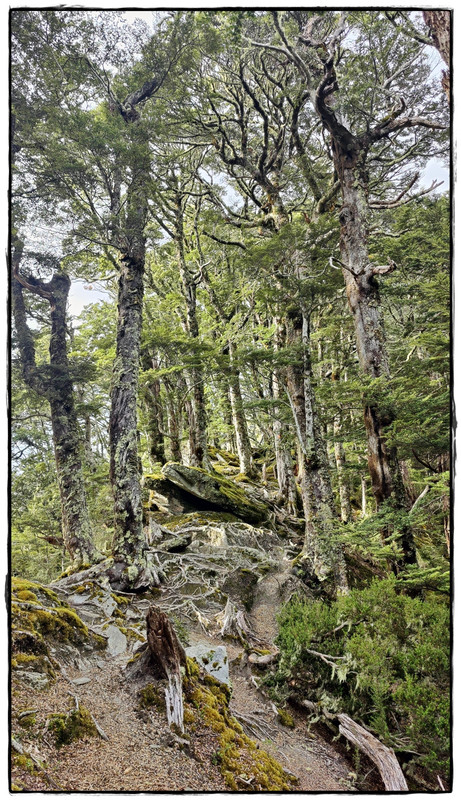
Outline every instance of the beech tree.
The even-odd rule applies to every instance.
[[[409,201],[418,173],[409,178],[393,197],[382,197],[390,182],[399,173],[400,165],[421,156],[427,130],[447,130],[442,112],[431,107],[430,94],[426,99],[426,105],[436,113],[431,119],[418,114],[423,101],[419,88],[410,93],[408,81],[411,73],[416,86],[416,69],[421,76],[421,65],[414,66],[421,46],[416,42],[403,52],[398,33],[379,16],[360,12],[351,16],[346,12],[302,15],[295,11],[292,15],[298,29],[297,41],[282,26],[278,12],[272,13],[280,44],[254,44],[283,54],[299,71],[309,93],[312,106],[330,137],[331,157],[342,195],[342,207],[340,211],[340,258],[335,261],[342,269],[350,308],[354,319],[358,356],[363,372],[380,388],[371,401],[365,398],[364,415],[368,444],[368,460],[374,495],[378,504],[392,496],[397,505],[403,505],[402,483],[396,451],[386,444],[385,427],[392,421],[392,413],[381,399],[390,373],[380,306],[378,277],[392,271],[397,266],[392,261],[384,265],[372,264],[369,255],[369,237],[371,209],[395,207]],[[354,84],[342,89],[339,69],[349,79],[347,51],[354,52],[354,75],[365,74],[372,69],[373,85],[358,98]],[[414,543],[409,532],[401,540],[405,561],[415,561]],[[356,37],[355,43],[345,47],[346,36],[352,28]],[[406,131],[414,128],[423,134],[409,140]],[[366,51],[361,48],[366,39],[369,47]]]
[[[283,513],[304,518],[305,536],[301,559],[307,580],[331,581],[339,592],[346,589],[343,549],[350,527],[390,504],[399,523],[397,569],[415,562],[415,545],[408,513],[418,496],[413,486],[415,463],[434,464],[430,448],[410,447],[401,433],[405,414],[394,387],[394,317],[400,313],[388,299],[406,259],[395,243],[405,234],[404,217],[394,213],[420,202],[434,190],[418,183],[418,175],[430,157],[445,155],[447,109],[437,78],[431,79],[424,49],[430,40],[421,16],[360,10],[314,12],[299,9],[288,11],[177,12],[161,15],[155,31],[130,32],[128,49],[122,47],[124,23],[119,15],[24,11],[17,17],[17,77],[14,94],[15,191],[26,215],[17,228],[26,229],[31,212],[48,225],[62,224],[64,236],[56,273],[104,283],[117,293],[115,355],[110,390],[110,478],[114,500],[113,566],[110,575],[115,586],[144,588],[157,579],[148,565],[142,510],[141,463],[154,467],[168,459],[212,470],[212,444],[236,452],[241,474],[256,480],[272,459]],[[394,544],[392,524],[382,523],[382,544],[387,555]],[[91,410],[82,409],[82,426],[91,441]],[[368,493],[363,459],[366,447],[374,506]],[[32,46],[34,34],[43,42],[43,58],[38,60]],[[366,435],[358,429],[361,405]],[[33,282],[18,285],[25,296]]]
[[[74,569],[101,559],[96,550],[87,506],[80,450],[80,435],[75,408],[73,385],[67,354],[66,329],[66,311],[70,282],[68,275],[61,271],[56,271],[50,281],[45,282],[32,275],[25,275],[19,270],[23,255],[22,244],[17,240],[12,256],[13,273],[12,284],[13,314],[23,377],[29,388],[49,401],[57,475],[60,491],[62,514],[62,529],[64,541]],[[28,316],[23,294],[24,288],[49,302],[51,327],[49,351],[49,372],[36,362],[34,339],[28,323]]]

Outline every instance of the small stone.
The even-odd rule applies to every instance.
[[[107,650],[110,656],[115,656],[120,655],[126,651],[127,643],[126,637],[116,625],[110,625],[104,630],[108,638],[107,643]]]
[[[185,651],[187,656],[195,659],[204,670],[215,679],[229,686],[231,685],[229,674],[229,668],[227,651],[224,646],[211,647],[208,645],[199,644],[194,646],[188,647]]]
[[[81,685],[87,684],[87,683],[91,682],[91,678],[87,677],[82,677],[78,678],[72,680],[73,683],[78,686]]]

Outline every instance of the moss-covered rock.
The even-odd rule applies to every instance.
[[[264,505],[247,496],[244,490],[232,481],[222,476],[209,473],[202,469],[195,467],[188,467],[176,463],[170,462],[163,466],[163,474],[169,481],[191,495],[213,506],[218,507],[250,522],[257,523],[261,522],[267,518],[267,510]]]
[[[12,666],[18,677],[45,686],[54,678],[52,648],[74,649],[77,655],[82,646],[92,646],[98,649],[105,647],[105,640],[101,637],[89,632],[86,626],[76,612],[65,603],[61,601],[55,592],[42,585],[14,578],[11,585],[11,618]]]

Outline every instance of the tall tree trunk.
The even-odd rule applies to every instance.
[[[114,500],[114,529],[113,548],[114,564],[108,577],[118,590],[129,589],[141,590],[158,582],[156,571],[147,567],[146,556],[147,544],[144,537],[141,492],[141,466],[138,454],[137,405],[144,284],[145,252],[145,228],[147,217],[147,183],[150,173],[149,135],[145,122],[140,117],[137,106],[152,97],[162,81],[155,77],[126,98],[123,103],[111,94],[113,113],[121,115],[126,126],[130,164],[130,182],[127,189],[125,219],[121,218],[121,175],[117,173],[111,200],[111,210],[118,217],[112,226],[112,242],[120,250],[120,272],[118,286],[118,311],[115,361],[113,368],[109,427],[110,439],[110,477]]]
[[[448,71],[443,71],[442,76],[442,86],[446,94],[448,101],[450,101],[451,79],[451,16],[452,12],[448,10],[437,10],[423,10],[423,16],[425,22],[429,28],[434,44],[448,67]]]
[[[163,410],[161,402],[161,387],[159,378],[151,378],[148,383],[144,386],[143,393],[149,454],[151,466],[157,463],[164,464],[166,460],[165,455],[165,447],[163,429]],[[146,358],[144,363],[145,369],[158,369],[159,363],[156,356],[154,355]]]
[[[236,348],[233,342],[229,340],[229,370],[228,374],[229,388],[229,394],[232,412],[232,419],[236,437],[237,451],[239,459],[240,472],[245,474],[251,477],[254,473],[254,468],[252,462],[252,452],[241,392],[239,371],[236,365]]]
[[[382,385],[379,390],[375,387],[375,396],[372,401],[365,397],[364,417],[368,448],[368,465],[374,494],[378,506],[390,497],[397,508],[405,508],[405,499],[396,448],[388,446],[384,429],[392,422],[393,417],[386,395],[389,368],[384,328],[381,312],[378,282],[374,265],[370,263],[368,252],[368,175],[365,164],[367,152],[365,147],[343,148],[343,142],[334,141],[335,164],[341,182],[343,205],[340,215],[340,247],[343,273],[349,304],[354,320],[358,358],[363,373],[372,379],[382,378]],[[400,537],[406,563],[415,563],[416,553],[410,527]]]
[[[143,530],[140,463],[138,455],[137,405],[143,296],[144,291],[145,241],[144,230],[147,213],[147,200],[145,190],[145,181],[149,171],[149,160],[144,132],[139,123],[133,122],[133,156],[136,160],[131,184],[128,189],[127,200],[127,210],[123,240],[125,244],[120,261],[120,271],[118,287],[118,306],[116,356],[113,369],[109,428],[110,436],[110,477],[114,499],[114,531],[113,546],[114,566],[110,574],[111,581],[116,582],[119,589],[128,588],[142,589],[148,587],[154,577],[146,567],[145,553],[147,546]]]
[[[98,561],[101,557],[95,548],[87,504],[82,467],[80,434],[74,400],[73,386],[68,363],[66,336],[66,312],[68,296],[71,283],[69,277],[63,273],[55,273],[49,284],[30,277],[25,278],[19,274],[19,265],[21,258],[21,247],[15,249],[13,256],[15,275],[12,281],[13,311],[23,376],[27,385],[49,401],[50,406],[56,467],[60,495],[64,544],[71,558],[73,568]],[[51,311],[50,366],[49,376],[43,376],[35,361],[35,351],[33,337],[28,327],[23,294],[23,286],[49,300]]]
[[[340,415],[336,414],[334,420],[334,451],[338,483],[341,517],[342,522],[349,522],[351,517],[351,507],[349,489],[348,483],[346,477],[346,473],[347,467],[343,444],[340,438],[342,429]]]
[[[137,433],[137,400],[143,291],[144,251],[144,240],[141,232],[141,240],[121,260],[118,297],[118,312],[116,354],[113,372],[110,419],[110,476],[114,498],[115,529],[112,553],[117,561],[135,562],[145,549],[142,525],[142,510]]]
[[[386,390],[389,368],[380,305],[377,275],[391,271],[396,266],[392,263],[385,267],[376,267],[369,260],[369,178],[367,168],[368,151],[373,142],[380,141],[393,132],[420,123],[418,118],[400,118],[401,111],[357,136],[348,129],[346,120],[337,104],[336,93],[339,89],[335,68],[336,48],[337,40],[333,37],[330,53],[325,43],[319,56],[316,69],[321,65],[322,76],[316,90],[310,90],[313,104],[324,126],[331,135],[331,148],[335,170],[341,188],[342,206],[339,217],[341,262],[349,305],[354,321],[358,357],[363,373],[371,379],[383,379],[379,394],[375,382],[373,398],[364,397],[364,417],[368,448],[368,462],[373,491],[378,505],[389,497],[397,508],[403,508],[405,500],[396,451],[386,443],[385,429],[392,420]],[[400,538],[405,563],[415,563],[416,551],[409,525]]]
[[[293,468],[293,461],[287,439],[287,427],[280,418],[280,410],[278,401],[282,401],[283,379],[278,368],[274,368],[271,381],[272,397],[274,401],[274,416],[272,425],[273,431],[277,478],[281,499],[290,514],[296,516],[298,503],[297,486]],[[285,331],[284,326],[279,323],[277,326],[276,349],[280,349],[284,344],[283,339]]]
[[[203,372],[201,364],[197,363],[189,369],[187,381],[192,403],[192,412],[189,419],[190,465],[212,470],[208,453],[207,430],[207,422],[205,402]],[[183,198],[179,192],[176,201],[176,240],[183,293],[186,305],[186,330],[191,339],[197,341],[199,337],[199,331],[196,307],[196,283],[186,263],[184,240]]]
[[[307,315],[292,308],[286,322],[287,330],[287,345],[292,347],[297,359],[286,369],[286,386],[294,419],[297,438],[299,481],[305,517],[305,540],[303,550],[303,558],[310,573],[320,581],[331,580],[337,593],[347,592],[347,582],[344,558],[335,523],[335,512],[325,445],[321,436],[312,382],[312,373],[309,343],[309,327]]]
[[[174,398],[169,390],[167,393],[166,405],[168,426],[168,433],[170,449],[171,460],[177,463],[182,463],[182,456],[180,440],[180,434],[181,430],[180,419],[176,406]]]

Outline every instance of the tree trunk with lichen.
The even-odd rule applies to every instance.
[[[144,129],[141,122],[135,120],[132,124],[132,145],[136,166],[127,194],[127,210],[123,234],[119,241],[126,244],[121,253],[118,289],[118,312],[115,362],[113,367],[109,429],[110,437],[110,478],[114,500],[114,533],[112,549],[114,560],[109,576],[114,586],[121,590],[128,588],[140,590],[148,587],[155,579],[146,565],[145,552],[147,547],[143,529],[140,459],[138,453],[137,406],[143,298],[144,290],[145,242],[144,230],[147,213],[147,200],[145,184],[150,165]]]
[[[368,466],[374,495],[378,506],[387,499],[391,499],[396,508],[405,509],[405,497],[396,448],[388,445],[385,429],[394,420],[393,410],[387,399],[388,383],[390,377],[384,326],[382,317],[376,267],[370,262],[368,248],[369,238],[368,175],[366,167],[367,149],[356,142],[344,141],[334,139],[334,159],[342,190],[342,208],[340,214],[340,248],[343,273],[349,306],[354,320],[358,358],[363,373],[374,382],[372,388],[364,396],[364,418],[368,449]],[[416,551],[410,528],[401,535],[404,563],[415,563]],[[387,271],[394,269],[391,264]],[[384,272],[384,268],[379,268],[380,273]]]
[[[452,12],[448,10],[434,10],[423,10],[423,14],[424,20],[430,31],[433,42],[448,67],[447,71],[444,70],[442,74],[442,86],[450,103],[451,79],[451,16]]]
[[[74,394],[67,353],[66,332],[66,314],[68,295],[71,283],[69,277],[63,273],[55,273],[49,282],[45,283],[31,277],[25,278],[19,274],[22,247],[16,246],[13,255],[13,264],[15,272],[12,282],[12,296],[13,312],[23,377],[28,386],[48,400],[50,407],[56,467],[60,496],[63,535],[64,543],[72,561],[72,568],[99,561],[101,557],[95,548],[88,510],[82,469],[81,440],[74,400]],[[45,372],[36,365],[33,336],[28,326],[23,294],[23,284],[31,291],[48,299],[51,310],[51,333],[49,350],[50,358],[49,369]]]
[[[344,558],[341,544],[337,538],[337,524],[325,445],[321,435],[314,394],[309,343],[309,324],[307,315],[293,308],[286,319],[287,344],[297,355],[297,359],[286,368],[286,387],[294,419],[297,438],[298,464],[298,477],[305,518],[305,539],[301,558],[309,574],[321,582],[330,581],[335,593],[347,592],[347,581]]]
[[[159,378],[153,377],[144,383],[142,392],[148,445],[148,449],[150,460],[152,466],[156,463],[164,464],[166,460],[165,453],[165,446],[163,430],[163,409],[161,401],[161,387]],[[149,355],[145,354],[143,361],[143,367],[147,370],[151,369],[156,370],[160,367],[156,355]]]
[[[293,462],[290,447],[292,436],[286,425],[281,418],[279,405],[282,401],[283,385],[283,377],[280,370],[276,367],[272,375],[271,385],[272,397],[275,405],[272,425],[273,433],[276,464],[276,475],[281,499],[290,515],[297,516],[298,498],[296,482],[293,467]],[[284,344],[285,327],[278,321],[275,347],[278,351]]]

